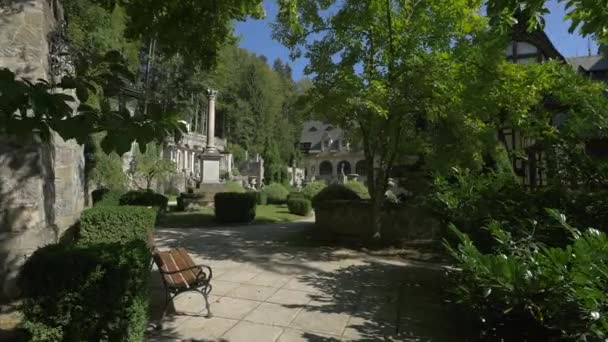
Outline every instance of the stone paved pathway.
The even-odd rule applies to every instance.
[[[294,223],[283,225],[250,226],[195,229],[161,229],[157,231],[157,244],[160,249],[179,246],[188,248],[196,262],[210,264],[214,270],[213,289],[210,298],[213,318],[205,318],[203,296],[185,293],[178,297],[169,315],[164,319],[162,331],[150,333],[149,341],[167,341],[284,342],[307,341],[311,342],[332,341],[466,341],[455,315],[451,314],[440,299],[439,288],[443,280],[443,270],[438,267],[407,262],[403,260],[377,257],[347,249],[315,246],[302,240],[302,232],[310,228],[310,223]],[[156,315],[163,299],[162,285],[157,271],[154,272],[152,288],[152,297]]]

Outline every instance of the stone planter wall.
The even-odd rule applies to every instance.
[[[371,204],[367,201],[331,201],[320,204],[315,208],[316,228],[341,236],[356,237],[366,239],[372,236]],[[384,239],[432,239],[436,237],[440,229],[440,223],[425,210],[409,204],[392,204],[386,206],[383,210],[382,225],[382,234]]]

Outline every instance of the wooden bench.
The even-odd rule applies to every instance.
[[[161,321],[164,317],[169,303],[173,301],[179,294],[186,292],[196,292],[203,295],[205,302],[205,307],[207,311],[207,317],[211,317],[210,304],[209,306],[208,296],[211,291],[212,287],[210,283],[212,276],[212,269],[208,266],[195,264],[186,250],[182,247],[165,251],[154,250],[153,254],[153,258],[158,268],[162,278],[166,293],[165,303],[162,314]]]

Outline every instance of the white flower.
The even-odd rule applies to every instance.
[[[592,311],[594,312],[591,312],[591,319],[595,321],[600,319],[600,313],[596,311]]]
[[[590,235],[600,236],[599,235],[601,234],[599,230],[593,228],[589,228],[588,231]]]
[[[529,279],[528,280],[532,278],[533,276],[532,272],[529,270],[528,269],[525,273],[525,279]]]

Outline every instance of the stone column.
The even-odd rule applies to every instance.
[[[207,153],[216,153],[217,151],[215,144],[215,106],[217,91],[215,90],[208,89],[207,93],[208,97],[208,122],[207,127]]]
[[[190,173],[194,174],[195,170],[195,151],[191,151],[191,159],[190,163],[189,172]]]

